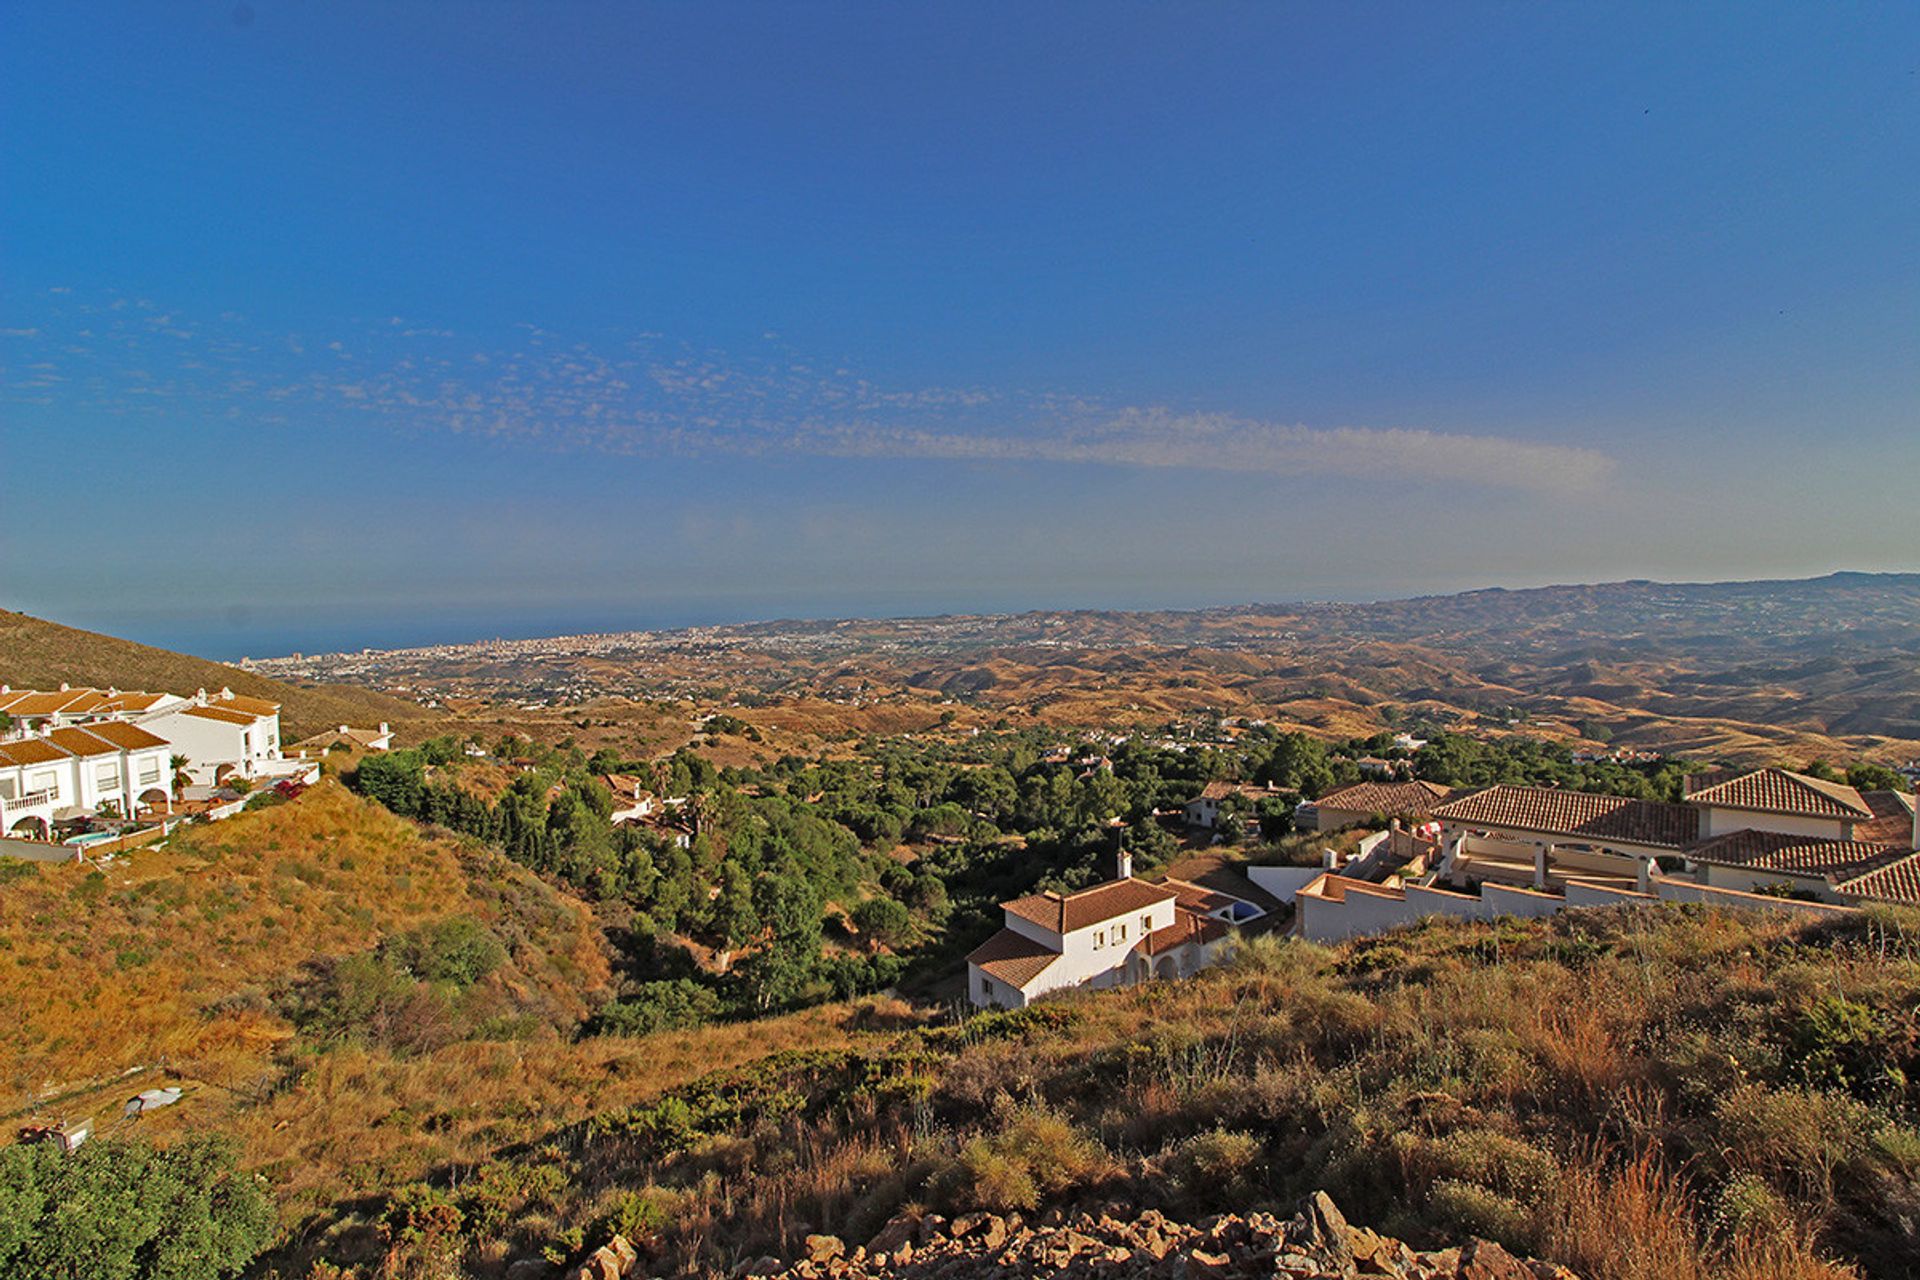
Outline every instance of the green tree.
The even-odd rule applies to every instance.
[[[194,1135],[162,1151],[136,1140],[95,1139],[69,1155],[51,1143],[0,1147],[0,1274],[49,1280],[214,1280],[239,1273],[268,1243],[275,1219],[271,1201],[257,1179],[237,1172],[234,1149],[222,1139]]]
[[[851,913],[854,924],[871,945],[879,946],[883,945],[896,950],[911,939],[913,932],[913,922],[911,914],[905,906],[892,898],[874,897],[860,902],[854,906]]]
[[[747,1002],[762,1012],[795,1002],[817,970],[820,958],[822,933],[822,903],[813,886],[800,876],[788,873],[762,875],[753,883],[752,902],[765,931],[764,943],[739,968]]]

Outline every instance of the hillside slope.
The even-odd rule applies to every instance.
[[[139,849],[97,871],[78,864],[4,863],[7,881],[0,895],[0,1020],[10,1031],[0,1046],[0,1080],[14,1095],[43,1096],[80,1082],[162,1062],[179,1072],[229,1081],[264,1071],[275,1048],[293,1035],[283,1012],[318,963],[365,954],[394,936],[455,918],[476,922],[505,947],[500,965],[481,982],[475,1000],[556,1031],[570,1030],[611,987],[610,964],[592,914],[582,905],[496,853],[421,830],[327,781],[295,801],[182,832],[164,847]]]
[[[414,703],[363,688],[343,685],[297,685],[260,676],[226,665],[67,626],[11,611],[0,610],[0,679],[15,688],[57,689],[61,683],[170,692],[189,696],[199,689],[231,688],[234,692],[280,702],[284,740],[293,741],[344,723],[368,725],[384,721],[400,726],[434,719],[434,713]]]

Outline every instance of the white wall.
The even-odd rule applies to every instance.
[[[1754,830],[1816,837],[1824,839],[1847,839],[1851,824],[1839,819],[1783,815],[1714,806],[1701,805],[1701,837],[1708,838],[1742,830]]]
[[[1265,866],[1251,866],[1243,869],[1249,880],[1257,887],[1286,903],[1294,902],[1299,891],[1323,874],[1324,869],[1317,867]]]
[[[1703,864],[1701,868],[1705,875],[1707,884],[1716,888],[1751,893],[1764,887],[1784,885],[1794,890],[1810,892],[1823,901],[1838,902],[1842,900],[1823,877],[1795,875],[1758,869]]]
[[[1026,989],[1028,998],[1066,987],[1116,985],[1125,980],[1125,969],[1134,947],[1151,932],[1173,925],[1175,902],[1170,898],[1119,918],[1059,935],[1060,957]]]

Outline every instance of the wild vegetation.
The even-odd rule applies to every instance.
[[[1920,917],[1884,912],[1827,929],[1677,909],[1484,926],[1435,922],[1404,935],[1331,949],[1267,938],[1246,946],[1233,966],[1185,983],[1066,1000],[821,1050],[777,1054],[552,1134],[538,1147],[399,1192],[368,1219],[408,1275],[482,1269],[547,1248],[557,1256],[616,1230],[653,1248],[666,1266],[720,1272],[742,1256],[794,1254],[808,1232],[862,1241],[904,1207],[1005,1212],[1118,1200],[1184,1217],[1289,1205],[1324,1187],[1358,1220],[1416,1243],[1478,1235],[1563,1262],[1595,1279],[1920,1275]],[[443,1229],[424,1236],[412,1227],[429,1204]]]

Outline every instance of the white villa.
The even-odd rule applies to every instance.
[[[1184,819],[1188,826],[1212,830],[1218,823],[1223,805],[1229,798],[1238,797],[1245,811],[1250,814],[1261,801],[1286,794],[1276,787],[1226,781],[1214,781],[1206,784],[1198,795],[1184,805]]]
[[[282,762],[278,704],[235,694],[224,688],[211,698],[202,689],[190,703],[141,720],[142,726],[170,741],[176,753],[187,758],[185,771],[196,785],[216,785],[235,775],[250,779],[285,774],[286,769],[274,767]]]
[[[112,809],[131,818],[139,809],[169,809],[174,797],[169,742],[141,727],[121,721],[102,721],[51,729],[41,735],[0,742],[0,835],[47,839],[56,820],[70,811]]]
[[[1648,900],[1702,901],[1780,909],[1828,909],[1875,901],[1920,904],[1920,820],[1911,797],[1893,791],[1866,791],[1778,768],[1696,774],[1682,802],[1667,803],[1552,788],[1496,785],[1437,804],[1429,811],[1438,831],[1431,864],[1396,884],[1374,884],[1328,873],[1299,891],[1296,932],[1316,940],[1330,940],[1412,924],[1424,915],[1544,915],[1571,905]]]
[[[1040,893],[1002,903],[1005,927],[968,956],[968,989],[970,1002],[982,1008],[1019,1008],[1050,992],[1073,988],[1103,988],[1186,976],[1217,961],[1231,925],[1265,914],[1254,904],[1205,887],[1175,880],[1151,883],[1132,877],[1130,859],[1122,854],[1116,879],[1072,894]]]
[[[193,696],[64,686],[56,691],[15,690],[0,684],[0,713],[9,718],[0,742],[0,833],[47,837],[55,820],[109,809],[131,818],[139,809],[169,809],[175,799],[173,757],[185,758],[184,774],[196,785],[217,785],[234,776],[255,780],[310,776],[317,766],[282,756],[278,704],[221,690],[212,696],[202,689]]]
[[[661,811],[661,805],[642,780],[631,775],[610,773],[602,776],[602,781],[611,793],[613,806],[608,819],[615,824],[643,822]]]
[[[292,745],[304,755],[308,751],[323,754],[336,747],[369,752],[384,752],[392,749],[393,737],[389,724],[381,721],[375,729],[365,729],[341,724],[334,730],[313,735]]]

